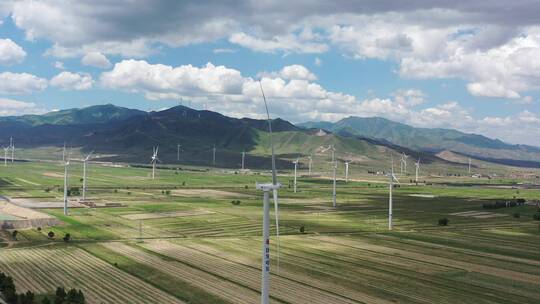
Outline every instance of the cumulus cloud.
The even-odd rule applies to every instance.
[[[237,52],[233,49],[227,48],[217,48],[213,50],[213,53],[217,54],[226,53],[233,53]]]
[[[81,60],[81,62],[83,65],[96,67],[104,69],[109,68],[111,65],[110,61],[108,60],[106,56],[99,52],[90,52],[85,55]]]
[[[21,47],[10,39],[0,39],[0,65],[11,65],[22,62],[25,58],[27,54]]]
[[[51,86],[57,87],[63,90],[86,90],[91,89],[93,85],[93,81],[92,77],[88,74],[75,73],[64,71],[53,77],[50,81]]]
[[[65,69],[64,64],[63,62],[59,61],[55,61],[53,64],[53,65],[56,69],[63,70]]]
[[[15,115],[34,114],[40,114],[46,112],[45,110],[39,107],[34,103],[25,102],[11,99],[0,98],[0,116],[11,116]]]
[[[5,94],[26,94],[38,91],[44,90],[47,86],[47,80],[28,73],[20,73],[4,72],[0,74],[0,93]]]

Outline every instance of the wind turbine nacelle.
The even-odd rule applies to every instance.
[[[281,184],[280,183],[273,185],[275,184],[269,183],[264,183],[262,184],[256,183],[256,189],[264,191],[278,190],[277,189],[281,188]]]

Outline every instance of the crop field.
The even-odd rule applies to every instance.
[[[483,209],[482,204],[517,198],[540,200],[539,178],[521,179],[505,176],[488,180],[465,177],[446,177],[422,176],[420,185],[410,182],[413,176],[400,176],[401,185],[394,189],[394,230],[387,231],[388,188],[385,177],[368,174],[357,168],[348,184],[341,178],[337,184],[337,208],[332,208],[332,183],[327,172],[321,171],[309,178],[302,168],[296,194],[290,186],[291,172],[280,170],[280,237],[278,242],[274,225],[271,230],[271,303],[540,303],[540,221],[532,219],[539,207],[530,205],[496,209]],[[268,171],[239,172],[234,170],[196,167],[171,167],[158,169],[156,180],[151,180],[148,168],[91,163],[88,172],[88,200],[96,204],[93,208],[80,203],[77,196],[70,197],[69,216],[63,215],[62,204],[63,167],[53,162],[18,162],[0,169],[0,194],[12,201],[1,200],[3,206],[31,208],[60,220],[61,225],[20,230],[14,239],[9,231],[0,231],[0,270],[12,274],[19,290],[31,290],[39,294],[49,294],[58,286],[82,289],[90,303],[258,303],[260,291],[262,196],[254,183],[270,181]],[[70,168],[69,187],[82,187],[82,167],[75,162]],[[4,207],[0,220],[17,219]],[[448,226],[439,226],[438,221],[443,218],[450,220]],[[72,236],[68,243],[61,239],[67,232]],[[55,237],[49,239],[48,232],[54,232]]]

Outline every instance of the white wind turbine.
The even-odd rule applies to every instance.
[[[216,147],[214,143],[213,150],[213,166],[215,166],[216,162]]]
[[[346,184],[348,182],[349,172],[349,167],[350,161],[346,161],[345,164],[345,180]]]
[[[308,175],[311,176],[312,168],[312,156],[310,156],[312,155],[308,156],[309,161],[308,166]]]
[[[395,180],[399,185],[399,181],[397,178],[394,173],[393,158],[392,156],[391,158],[391,173],[386,175],[389,177],[389,201],[388,222],[388,229],[392,231],[392,220],[393,212],[392,214],[393,206],[393,199],[392,194],[394,183]]]
[[[420,158],[418,158],[418,160],[415,164],[415,180],[416,184],[418,182],[418,178],[420,165]]]
[[[278,273],[279,271],[279,224],[278,201],[278,190],[281,186],[277,181],[274,149],[272,137],[272,130],[270,117],[262,85],[259,81],[266,111],[269,129],[272,158],[272,183],[262,184],[256,184],[256,188],[262,190],[264,194],[263,199],[263,236],[262,259],[261,295],[261,304],[269,304],[270,274],[270,246],[269,235],[270,229],[269,194],[272,190],[273,195],[275,210],[276,231],[277,237],[277,253]]]
[[[84,202],[86,199],[87,180],[86,174],[87,170],[87,163],[91,157],[93,152],[90,152],[83,160],[83,193],[82,198]]]
[[[10,149],[9,145],[8,147],[4,147],[3,150],[4,148],[4,166],[7,166],[7,163],[8,153]]]
[[[157,161],[159,161],[158,156],[157,158],[158,150],[159,146],[155,147],[153,147],[153,154],[151,158],[152,170],[152,178],[154,181],[155,177],[155,173],[156,165]]]
[[[335,148],[332,144],[329,148],[331,151],[332,155],[332,159],[333,177],[333,194],[332,192],[333,206],[335,209],[336,205],[336,175],[337,163],[335,160]]]
[[[15,149],[14,142],[12,137],[10,137],[10,141],[11,155],[11,161],[13,164],[14,160],[14,151]]]
[[[67,185],[68,175],[68,169],[70,162],[70,151],[66,156],[66,150],[64,147],[63,154],[64,174],[64,195],[63,199],[64,205],[64,215],[68,216],[68,200],[67,191],[68,183]]]
[[[470,175],[471,171],[471,158],[468,158],[468,172]]]
[[[177,161],[181,160],[180,159],[180,153],[182,145],[178,144],[177,145]]]
[[[244,151],[240,154],[242,155],[241,162],[241,170],[244,170],[245,168],[245,151]]]
[[[407,159],[409,156],[404,153],[402,153],[401,158],[401,172],[402,174],[407,172]]]
[[[294,166],[294,182],[293,186],[294,190],[294,193],[297,193],[297,168],[299,163],[299,159],[298,158],[293,162]]]

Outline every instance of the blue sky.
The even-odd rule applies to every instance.
[[[325,2],[309,1],[286,5],[279,2],[238,1],[233,8],[222,1],[97,1],[28,1],[2,2],[0,8],[0,115],[18,115],[107,103],[146,110],[156,110],[176,105],[180,100],[196,108],[206,108],[233,116],[261,117],[262,111],[258,81],[262,82],[269,98],[273,114],[297,123],[314,119],[335,121],[348,116],[380,116],[420,127],[442,127],[477,133],[515,143],[540,145],[540,108],[538,104],[540,81],[540,32],[535,10],[520,4],[501,4],[496,1],[472,6],[466,2],[412,1],[410,7],[384,0],[377,5],[360,1],[355,5],[345,1],[329,6]]]

